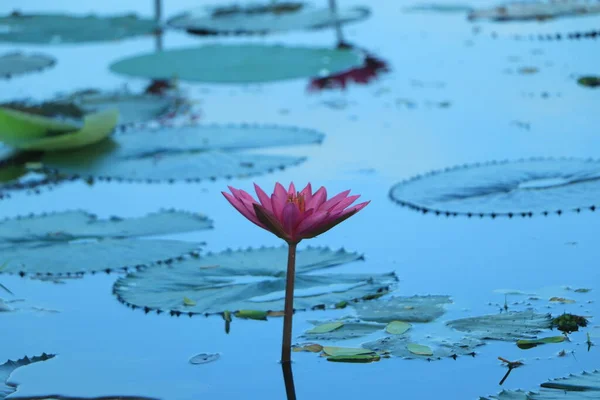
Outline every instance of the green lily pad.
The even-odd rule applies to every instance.
[[[148,79],[169,79],[176,78],[183,81],[230,84],[267,82],[301,78],[327,76],[363,65],[364,56],[355,50],[345,49],[309,48],[251,44],[245,45],[209,45],[198,47],[169,50],[132,57],[115,62],[109,67],[113,72]]]
[[[229,310],[281,311],[284,307],[287,246],[275,248],[264,248],[221,252],[179,262],[172,267],[160,266],[145,269],[120,279],[114,284],[114,292],[121,302],[148,310],[169,311],[172,315],[187,314],[213,314]],[[362,259],[360,255],[342,250],[334,251],[327,248],[309,248],[298,251],[297,257],[294,308],[299,310],[331,306],[340,301],[359,299],[365,295],[383,290],[394,284],[396,278],[395,274],[316,274],[308,272],[320,272],[334,266]],[[180,300],[185,296],[194,299],[197,304],[192,307],[184,307]]]
[[[52,57],[42,54],[24,54],[20,52],[12,52],[0,56],[0,78],[11,78],[20,75],[42,70],[53,66],[56,64],[56,60]]]
[[[370,14],[370,10],[365,7],[339,8],[335,19],[329,8],[319,8],[303,3],[295,3],[296,7],[292,10],[278,11],[278,3],[272,4],[240,6],[235,9],[229,8],[228,12],[221,7],[206,7],[194,9],[175,16],[168,20],[167,24],[173,28],[186,30],[192,33],[206,35],[229,34],[262,34],[295,30],[321,29],[335,26],[336,21],[341,25],[366,19]]]
[[[591,88],[595,88],[600,86],[600,77],[598,76],[583,76],[585,77],[580,77],[577,81],[578,84],[582,86]]]
[[[412,353],[416,355],[423,356],[433,356],[433,352],[430,347],[427,346],[414,343],[408,343],[406,346],[407,350]]]
[[[327,357],[327,361],[335,362],[358,363],[367,363],[376,362],[380,360],[380,356],[376,354],[361,354],[357,355],[349,355],[331,356]]]
[[[266,311],[254,310],[240,310],[234,313],[234,315],[238,318],[246,319],[261,320],[267,320],[268,313]]]
[[[307,331],[306,330],[306,334],[317,334],[328,333],[336,330],[342,327],[345,324],[342,322],[331,322],[315,326],[315,327]]]
[[[583,210],[595,211],[600,194],[600,160],[568,158],[534,158],[515,161],[490,162],[478,164],[466,165],[428,173],[397,184],[390,191],[390,199],[403,206],[425,213],[430,212],[439,215],[477,217],[529,217],[536,215],[560,214],[567,212],[579,212]]]
[[[5,42],[27,44],[63,44],[114,41],[136,36],[152,34],[157,28],[157,23],[150,19],[142,19],[133,14],[117,16],[100,17],[95,15],[81,16],[58,14],[25,14],[15,11],[0,18],[0,42]]]
[[[0,108],[0,141],[10,145],[17,144],[27,140],[39,139],[45,137],[57,135],[75,131],[79,129],[77,125],[42,116],[35,115],[25,112],[4,108]]]
[[[420,359],[430,361],[438,360],[449,357],[455,358],[458,356],[473,355],[477,347],[483,346],[485,343],[478,339],[467,337],[457,340],[438,338],[434,338],[420,339],[420,341],[426,341],[427,345],[423,344],[415,344],[408,333],[403,335],[393,335],[370,342],[364,343],[361,347],[378,352],[386,352],[394,356],[406,359]]]
[[[524,311],[522,312],[512,312],[459,319],[447,322],[448,326],[459,331],[467,332],[472,336],[482,339],[509,341],[524,339],[536,339],[537,335],[547,329],[552,328],[552,318],[550,314],[539,314],[532,311]]]
[[[333,357],[345,356],[370,355],[374,354],[375,352],[371,350],[363,348],[352,348],[332,346],[323,346],[323,352],[328,356],[335,356]]]
[[[355,304],[353,305],[361,320],[388,323],[394,321],[419,322],[430,322],[442,316],[445,312],[443,305],[452,302],[449,296],[437,295],[430,295],[426,296],[396,297],[386,300]]]
[[[44,154],[41,160],[47,171],[56,172],[66,175],[90,178],[107,178],[136,181],[168,181],[183,180],[194,181],[224,177],[249,177],[304,162],[304,157],[270,155],[241,152],[243,150],[264,147],[320,143],[324,135],[312,130],[273,126],[194,126],[166,128],[155,130],[143,129],[114,135],[109,139],[76,151]]]
[[[520,390],[505,390],[496,395],[479,398],[483,400],[582,400],[595,399],[600,391],[600,371],[585,372],[577,375],[572,374],[567,377],[555,379],[541,384],[541,390],[534,392],[527,392]]]
[[[385,329],[387,333],[397,335],[401,335],[408,331],[412,326],[411,324],[401,321],[392,321],[387,325]]]
[[[4,400],[8,396],[15,392],[17,386],[7,383],[10,376],[14,370],[20,367],[28,365],[33,363],[45,361],[54,357],[54,355],[50,354],[43,353],[42,355],[29,358],[30,357],[25,357],[21,359],[15,361],[9,360],[0,366],[0,400]]]
[[[305,332],[302,336],[304,338],[317,341],[333,340],[338,341],[351,339],[365,336],[384,329],[384,325],[380,324],[360,322],[359,320],[345,319],[344,320],[328,322],[321,324],[310,330]],[[339,325],[336,329],[325,332],[315,332],[315,330],[321,326],[325,326],[325,328]],[[312,322],[317,324],[319,322]]]
[[[82,129],[72,132],[65,133],[57,136],[44,137],[35,139],[18,142],[15,141],[9,144],[21,150],[34,151],[55,151],[77,149],[99,142],[108,137],[113,131],[117,123],[119,114],[117,110],[107,110],[98,113],[89,115],[84,118],[84,125]]]
[[[565,341],[566,337],[564,336],[558,336],[548,337],[536,339],[521,339],[516,342],[517,346],[522,349],[530,349],[538,346],[539,345],[554,343],[561,343]]]
[[[82,274],[86,272],[113,271],[140,267],[157,262],[172,262],[173,258],[196,251],[198,243],[164,240],[136,239],[143,236],[167,234],[207,229],[211,228],[211,221],[202,216],[184,212],[164,211],[138,218],[99,220],[94,216],[80,211],[68,211],[37,216],[8,219],[0,222],[0,262],[5,263],[5,267],[0,273],[12,273],[42,275]],[[183,308],[183,295],[178,299]]]

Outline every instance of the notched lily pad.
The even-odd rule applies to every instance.
[[[414,339],[408,334],[403,335],[394,335],[363,344],[362,347],[378,352],[386,352],[394,356],[406,359],[421,359],[431,361],[449,357],[455,358],[459,356],[474,355],[476,348],[485,344],[484,342],[478,339],[466,337],[458,340],[435,338],[419,339],[418,343],[414,343]]]
[[[472,336],[482,339],[508,341],[523,339],[536,339],[537,335],[545,330],[552,328],[552,318],[550,314],[541,314],[530,311],[512,312],[459,319],[447,322],[447,326],[462,332],[467,332]]]
[[[12,52],[0,56],[0,78],[11,78],[20,75],[43,70],[52,67],[56,64],[56,60],[54,58],[44,54],[26,54],[19,52]]]
[[[354,304],[353,306],[356,310],[360,319],[368,321],[387,323],[394,321],[417,322],[430,322],[445,314],[444,304],[448,304],[452,302],[449,296],[437,295],[428,295],[426,296],[398,297],[394,297],[390,299],[371,302]]]
[[[289,127],[249,125],[231,126],[207,126],[192,125],[155,130],[142,129],[114,135],[109,139],[73,152],[47,153],[40,159],[47,171],[58,172],[66,175],[88,178],[101,178],[131,181],[145,181],[150,182],[183,180],[188,181],[197,181],[209,179],[252,176],[298,164],[304,161],[304,157],[249,153],[242,150],[279,146],[311,144],[319,144],[323,138],[322,134],[312,130]]]
[[[287,247],[233,250],[210,254],[194,259],[188,259],[170,266],[159,266],[145,269],[118,280],[114,286],[114,292],[122,303],[147,310],[169,311],[171,315],[190,314],[213,314],[229,310],[253,310],[265,312],[283,310],[285,291],[285,275],[287,255]],[[327,248],[309,248],[298,251],[297,259],[294,309],[299,310],[332,306],[342,300],[350,301],[386,289],[396,281],[396,274],[314,274],[309,272],[323,272],[330,267],[362,259],[361,255],[343,250],[334,251]],[[196,306],[183,306],[181,300],[184,296],[195,299]]]
[[[0,42],[5,42],[27,44],[65,44],[110,41],[119,40],[135,36],[148,35],[156,31],[157,25],[155,21],[150,19],[142,19],[133,14],[126,15],[101,17],[94,15],[80,16],[61,14],[27,14],[17,11],[13,12],[0,18]]]
[[[176,49],[150,53],[117,61],[109,67],[113,72],[148,79],[169,79],[176,78],[183,81],[231,84],[267,82],[330,75],[362,65],[364,57],[362,52],[349,49],[335,49],[247,44],[245,45],[207,45],[199,47]],[[211,60],[206,62],[196,60]]]
[[[476,217],[529,217],[536,215],[561,214],[565,212],[595,211],[600,194],[600,160],[565,158],[558,159],[542,158],[533,158],[528,160],[493,162],[461,166],[433,172],[413,178],[395,185],[390,192],[391,199],[399,204],[424,213],[431,212],[439,215]]]
[[[342,320],[322,323],[312,322],[318,324],[313,329],[306,331],[302,337],[307,339],[321,341],[330,340],[341,341],[365,336],[381,330],[386,326],[382,324],[367,323],[354,319],[344,319]]]
[[[370,10],[365,7],[339,8],[334,16],[329,8],[318,8],[308,4],[299,2],[287,3],[274,2],[270,4],[254,4],[224,7],[207,7],[199,8],[174,16],[167,21],[168,26],[178,29],[182,29],[194,34],[205,35],[232,34],[263,34],[296,30],[320,29],[335,26],[336,22],[342,24],[359,21],[367,18],[370,14]]]
[[[600,392],[600,371],[595,370],[591,372],[586,372],[576,375],[571,374],[568,377],[555,379],[541,384],[541,390],[534,392],[527,392],[520,390],[505,390],[496,395],[485,397],[481,397],[481,400],[554,400],[558,399],[565,400],[584,400],[597,398],[597,393]]]
[[[16,386],[11,384],[7,383],[8,378],[14,370],[20,367],[28,365],[33,363],[45,361],[54,357],[56,355],[43,353],[39,356],[30,357],[25,357],[21,359],[15,361],[9,360],[0,366],[0,400],[4,399],[11,394],[16,391]]]
[[[211,221],[203,216],[185,212],[171,210],[150,214],[144,217],[124,219],[115,217],[108,220],[97,219],[94,215],[79,211],[70,211],[9,219],[0,222],[0,256],[5,266],[1,273],[45,275],[82,274],[86,272],[112,271],[134,268],[138,269],[154,262],[172,262],[174,257],[183,258],[184,254],[194,253],[200,244],[170,240],[138,239],[144,236],[169,234],[207,229],[212,227]],[[183,305],[183,295],[179,300]]]

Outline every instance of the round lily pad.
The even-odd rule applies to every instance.
[[[325,28],[334,26],[337,22],[341,24],[359,21],[367,18],[370,14],[370,10],[365,7],[342,8],[337,10],[336,19],[330,9],[325,7],[316,7],[303,3],[287,3],[273,2],[269,4],[253,4],[242,6],[216,7],[204,7],[191,10],[175,16],[167,21],[168,26],[178,29],[182,29],[194,34],[206,35],[229,34],[264,34],[272,32]]]
[[[399,204],[421,212],[433,212],[437,214],[471,216],[506,216],[510,217],[519,216],[525,217],[540,214],[544,215],[586,210],[595,210],[600,198],[600,161],[589,159],[576,159],[566,158],[560,159],[537,158],[517,161],[490,162],[482,164],[465,165],[440,171],[436,171],[396,184],[390,191],[390,198]]]
[[[0,18],[0,42],[36,44],[64,44],[109,41],[113,41],[135,36],[151,34],[157,29],[156,21],[149,19],[142,19],[134,14],[102,17],[94,15],[81,16],[62,14],[26,14],[15,11]]]
[[[310,77],[327,76],[362,65],[364,58],[363,54],[357,50],[301,47],[289,47],[274,45],[244,44],[246,45],[209,45],[198,47],[176,49],[136,56],[115,62],[109,67],[113,72],[141,78],[158,79],[168,79],[175,78],[186,81],[230,84],[267,82]]]
[[[56,62],[55,58],[42,54],[26,54],[18,52],[14,52],[0,56],[0,78],[10,78],[19,75],[42,70],[54,66]]]

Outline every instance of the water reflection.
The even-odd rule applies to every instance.
[[[282,363],[282,369],[285,387],[287,400],[296,400],[296,396],[294,382],[291,362]]]
[[[159,26],[155,33],[155,47],[157,52],[162,51],[163,47],[163,37],[162,18],[162,0],[154,0],[154,6],[155,20]]]

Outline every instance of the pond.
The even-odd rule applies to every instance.
[[[0,284],[2,339],[0,362],[47,354],[56,356],[18,368],[1,367],[0,399],[102,398],[213,399],[285,399],[286,389],[280,361],[282,318],[270,314],[266,321],[233,317],[227,324],[218,312],[239,310],[234,305],[281,300],[281,291],[254,290],[233,299],[209,293],[213,315],[187,315],[188,307],[200,307],[207,298],[178,298],[180,313],[167,306],[157,315],[173,274],[158,275],[148,292],[142,293],[154,265],[120,270],[119,254],[131,251],[140,259],[164,260],[199,248],[199,263],[208,271],[227,248],[236,251],[233,266],[275,259],[285,263],[285,256],[269,254],[284,244],[278,237],[247,222],[222,196],[228,185],[253,193],[253,181],[269,192],[275,183],[325,186],[331,195],[349,189],[371,204],[327,233],[299,243],[299,262],[317,247],[332,249],[313,257],[329,269],[304,274],[333,274],[297,291],[297,301],[316,306],[311,298],[324,298],[327,308],[295,312],[292,343],[370,349],[382,357],[371,363],[330,362],[322,352],[294,351],[291,367],[298,399],[397,397],[416,399],[476,399],[506,390],[541,391],[540,383],[600,368],[598,349],[600,344],[598,247],[600,159],[600,89],[578,83],[578,79],[597,75],[600,58],[595,34],[600,18],[594,14],[499,22],[483,18],[497,2],[435,3],[349,0],[337,3],[340,15],[355,20],[337,28],[301,29],[320,15],[278,26],[267,34],[249,23],[244,35],[208,35],[206,26],[193,32],[169,27],[159,38],[149,35],[70,43],[34,43],[1,39],[0,56],[17,51],[49,57],[55,62],[36,72],[0,80],[0,103],[23,99],[39,102],[83,89],[143,91],[155,75],[174,70],[183,104],[160,120],[159,131],[174,135],[169,125],[190,124],[206,142],[221,141],[222,150],[199,147],[186,153],[191,142],[164,139],[169,147],[147,163],[127,164],[119,158],[96,158],[116,151],[88,144],[77,151],[77,160],[51,150],[33,163],[51,166],[63,174],[85,177],[35,186],[38,193],[7,186],[0,204],[2,248]],[[80,210],[105,218],[139,218],[165,208],[205,215],[213,223],[186,213],[167,213],[128,228],[169,240],[132,248],[119,236],[104,246],[71,252],[55,243],[47,254],[23,238],[45,230],[13,217]],[[133,12],[151,21],[155,11],[153,1],[3,1],[3,12],[119,15]],[[453,320],[482,316],[528,315],[532,312],[559,317],[565,312],[586,318],[588,325],[566,335],[546,324],[540,330],[523,331],[531,316],[515,324],[500,322],[478,337],[474,322],[461,329]],[[113,135],[118,139],[148,128],[138,120],[156,112],[135,101],[119,110],[129,124]],[[146,130],[119,148],[131,160],[162,147]],[[161,12],[165,20],[214,1],[164,0]],[[52,228],[58,242],[71,229],[87,232],[89,220],[59,216]],[[206,45],[205,49],[192,56],[136,61],[136,56]],[[321,336],[304,333],[320,323],[343,321]],[[517,339],[556,338],[526,350],[516,345]],[[386,315],[399,296],[398,317],[367,319],[368,312]],[[73,30],[92,38],[102,29],[90,23]],[[411,296],[449,296],[428,307]],[[240,271],[235,282],[250,287],[258,278]],[[508,368],[498,357],[522,364],[500,384]],[[363,64],[371,67],[352,77],[344,73]],[[353,49],[335,50],[339,34]],[[16,142],[10,146],[49,146],[48,142]],[[586,392],[566,392],[574,399],[595,398]],[[584,384],[600,388],[599,378],[592,374]],[[334,309],[331,301],[359,299]],[[262,279],[277,281],[282,276],[261,272]],[[391,319],[410,323],[410,330],[401,324],[386,326]],[[257,64],[237,63],[241,53]],[[0,27],[0,36],[21,29]],[[382,338],[400,342],[398,352]],[[370,275],[368,281],[355,280],[354,274]],[[273,51],[271,45],[285,46],[283,53]],[[341,334],[362,324],[355,334]],[[154,168],[163,160],[167,168]]]

